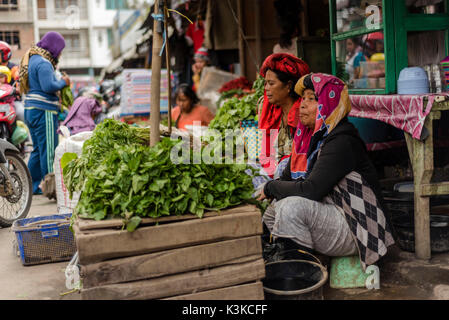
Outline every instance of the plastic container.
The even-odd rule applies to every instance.
[[[417,67],[413,67],[409,68],[406,68],[401,71],[399,76],[398,83],[398,94],[425,94],[430,93],[429,80],[426,72],[423,68]]]
[[[323,287],[328,278],[328,272],[324,266],[315,262],[302,260],[287,260],[283,261],[272,262],[266,264],[266,275],[263,281],[263,284],[266,300],[324,300]]]
[[[70,222],[71,214],[60,214],[62,215],[43,216],[17,220],[13,224],[12,229],[15,233],[18,247],[22,264],[26,266],[33,265],[65,261],[70,261],[76,251],[76,246],[74,236],[70,228]]]
[[[329,282],[331,288],[335,288],[339,289],[346,288],[362,288],[366,286],[366,281],[369,275],[363,271],[358,254],[353,256],[341,257],[332,257],[331,264]]]
[[[385,77],[385,62],[383,61],[362,61],[364,62],[360,62],[361,73],[361,77],[364,78],[378,78]]]
[[[366,78],[362,78],[364,79],[355,79],[354,82],[354,88],[357,89],[364,89],[368,88],[368,79]]]
[[[244,143],[245,149],[248,155],[248,160],[255,161],[259,159],[261,149],[263,134],[262,136],[263,131],[258,129],[258,121],[248,120],[246,121],[241,121],[240,126],[243,136]]]
[[[16,146],[24,142],[28,139],[28,133],[26,129],[19,126],[17,126],[14,131],[11,139],[14,145],[16,145]]]
[[[378,78],[368,78],[368,88],[373,89],[377,89],[379,87],[378,82]]]

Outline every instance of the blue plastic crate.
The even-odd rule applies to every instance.
[[[22,219],[15,221],[12,227],[12,231],[14,231],[16,236],[18,248],[20,252],[20,256],[23,265],[32,265],[57,262],[65,261],[69,261],[76,252],[76,245],[73,233],[70,229],[70,222],[71,214],[61,214],[59,215],[45,216]]]

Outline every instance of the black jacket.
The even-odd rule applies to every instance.
[[[274,198],[278,200],[291,196],[301,196],[314,201],[320,201],[329,194],[338,183],[348,174],[353,171],[358,172],[371,186],[378,197],[381,196],[380,188],[375,167],[369,159],[366,147],[356,128],[345,117],[337,126],[324,141],[322,145],[320,154],[317,158],[312,160],[312,169],[308,174],[307,179],[291,180],[290,163],[287,166],[280,179],[267,183],[264,190],[265,194],[268,198]],[[315,148],[320,137],[315,135],[310,144],[308,156]]]
[[[307,179],[291,180],[290,161],[280,180],[274,180],[267,183],[264,188],[264,192],[267,198],[279,200],[292,196],[299,196],[316,201],[320,201],[327,196],[340,181],[351,172],[355,171],[361,175],[370,185],[380,203],[390,227],[392,227],[391,221],[389,213],[385,209],[381,189],[378,179],[376,169],[369,158],[365,143],[360,137],[356,128],[345,117],[323,142],[319,156],[312,160],[312,169],[308,174]],[[317,143],[320,139],[320,135],[315,135],[310,144],[308,156],[310,152],[316,149]],[[393,236],[395,237],[395,233],[392,229]]]

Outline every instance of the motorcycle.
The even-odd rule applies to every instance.
[[[25,157],[25,142],[28,138],[28,133],[23,123],[16,122],[17,118],[17,114],[14,105],[10,103],[11,97],[13,101],[16,91],[13,86],[7,85],[0,85],[0,138],[5,140],[11,143],[16,146],[19,150],[22,157]]]
[[[0,223],[0,227],[10,227],[16,220],[26,218],[29,212],[31,206],[33,194],[31,175],[26,164],[22,158],[19,150],[12,144],[0,138]]]

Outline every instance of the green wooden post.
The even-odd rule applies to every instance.
[[[398,2],[391,0],[385,0],[383,3],[383,7],[384,35],[385,68],[386,74],[386,86],[385,93],[388,94],[396,93],[397,89],[397,80],[398,76],[396,68],[396,51],[397,49],[395,43],[395,30],[396,26],[394,22],[394,2]]]
[[[336,43],[333,39],[333,34],[337,32],[336,19],[336,4],[334,0],[331,0],[329,4],[330,30],[331,54],[332,64],[331,62],[332,68],[332,73],[335,77],[337,75],[336,54]]]
[[[396,57],[395,61],[396,67],[396,74],[398,78],[402,69],[408,67],[408,57],[407,50],[408,52],[407,37],[407,32],[404,25],[405,13],[406,8],[402,1],[393,1],[393,6],[395,26],[395,39]]]

